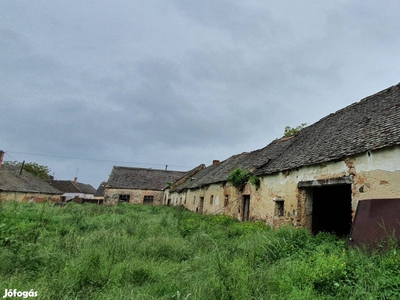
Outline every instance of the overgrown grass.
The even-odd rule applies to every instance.
[[[0,202],[0,293],[9,288],[23,291],[36,290],[40,299],[400,299],[400,252],[396,242],[378,252],[367,253],[356,249],[346,249],[346,242],[328,234],[311,235],[305,230],[288,227],[273,230],[261,223],[239,222],[223,215],[209,216],[193,213],[181,208],[146,206],[123,204],[107,206],[69,204],[63,208],[47,204]]]

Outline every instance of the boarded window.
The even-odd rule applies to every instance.
[[[146,204],[152,204],[154,200],[154,196],[144,196],[144,198],[143,203]]]
[[[119,197],[119,201],[122,202],[129,202],[130,200],[130,195],[126,194],[120,194]]]

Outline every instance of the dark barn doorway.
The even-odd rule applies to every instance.
[[[351,194],[351,184],[344,184],[342,185],[332,185],[313,187],[312,190],[312,233],[316,234],[320,232],[326,232],[333,233],[339,236],[345,236],[350,234],[352,219]]]
[[[249,221],[250,203],[250,195],[243,195],[242,206],[242,221]]]

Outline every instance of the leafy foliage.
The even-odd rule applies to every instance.
[[[5,160],[4,165],[13,166],[19,168],[21,168],[23,163],[23,169],[28,172],[43,180],[51,180],[52,176],[50,175],[50,171],[51,171],[48,166],[40,165],[34,162],[22,163],[23,162],[13,161],[6,161]]]
[[[307,123],[302,123],[302,124],[296,127],[291,128],[293,127],[287,126],[285,127],[284,136],[287,137],[295,135],[300,132],[300,131],[306,127]]]
[[[243,189],[247,182],[258,188],[259,188],[260,184],[260,180],[257,176],[250,174],[252,173],[248,170],[243,170],[239,168],[237,168],[229,175],[228,180],[236,189],[240,191],[243,190]]]

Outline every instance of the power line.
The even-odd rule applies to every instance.
[[[88,158],[84,158],[68,156],[53,155],[47,154],[43,154],[24,152],[12,151],[4,150],[5,153],[11,153],[29,155],[47,157],[59,158],[64,159],[71,159],[88,161],[107,162],[124,164],[145,165],[153,165],[164,166],[167,164],[151,163],[146,163],[132,162],[126,161],[108,160],[102,159]],[[184,166],[172,165],[168,165],[171,166],[176,167],[185,168],[189,169],[189,167]]]

